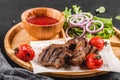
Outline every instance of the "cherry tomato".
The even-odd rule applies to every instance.
[[[95,46],[98,50],[102,50],[104,46],[104,41],[101,37],[97,36],[96,36],[92,38],[91,38],[89,42],[90,45]]]
[[[103,65],[103,61],[100,55],[98,54],[91,53],[87,55],[86,60],[86,66],[90,69],[95,69],[99,68]]]
[[[27,44],[22,44],[24,45],[21,45],[17,48],[15,50],[15,55],[22,60],[26,62],[28,62],[34,58],[35,54],[32,48],[32,47]]]

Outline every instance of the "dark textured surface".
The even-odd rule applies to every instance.
[[[45,76],[33,74],[32,72],[21,68],[12,68],[3,56],[0,50],[0,80],[52,80],[54,79]]]
[[[120,21],[116,20],[115,21],[115,16],[120,15],[120,0],[0,0],[0,41],[1,45],[0,46],[5,57],[12,67],[21,67],[19,66],[10,60],[10,59],[6,54],[4,50],[4,44],[3,40],[4,42],[4,37],[6,33],[12,26],[21,21],[20,17],[22,12],[27,9],[35,7],[50,7],[55,8],[59,10],[63,11],[65,6],[71,7],[72,5],[76,4],[80,6],[81,6],[82,10],[86,12],[90,12],[95,15],[102,17],[113,18],[113,22],[114,26],[118,28],[119,30],[120,28]],[[120,78],[120,73],[111,73],[107,74],[95,77],[88,78],[84,78],[84,79],[85,80],[119,80]],[[106,8],[106,12],[102,14],[96,14],[95,10],[97,10],[95,9],[101,6],[105,6]],[[55,78],[53,79],[62,80],[60,79],[64,80],[66,79],[60,78]],[[70,80],[77,80],[75,79],[67,79]],[[83,79],[76,79],[79,80],[83,80]]]

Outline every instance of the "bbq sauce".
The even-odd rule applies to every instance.
[[[35,17],[28,20],[29,23],[40,25],[49,25],[57,23],[59,21],[56,19],[51,17],[41,16],[39,17]]]

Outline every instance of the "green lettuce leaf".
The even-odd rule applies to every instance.
[[[95,16],[94,17],[95,20],[99,20],[103,22],[104,26],[104,29],[101,31],[93,35],[98,36],[99,36],[105,39],[109,39],[109,38],[113,36],[111,35],[114,35],[113,25],[112,20],[112,18],[102,18]],[[99,28],[99,25],[98,26]]]

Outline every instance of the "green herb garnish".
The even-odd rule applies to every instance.
[[[93,37],[94,36],[99,36],[105,39],[108,39],[112,37],[112,35],[114,35],[113,25],[112,20],[112,18],[103,18],[95,16],[94,15],[93,19],[96,20],[102,21],[104,25],[104,29],[101,31],[94,34],[91,34],[86,32],[86,37],[89,38]],[[73,5],[71,9],[70,10],[67,6],[63,12],[65,14],[66,20],[63,28],[64,28],[65,31],[66,29],[69,25],[68,23],[71,17],[72,13],[74,14],[78,14],[82,13],[81,7],[76,5]],[[75,34],[79,35],[77,36],[81,35],[81,34],[83,30],[75,28],[73,31],[75,32]],[[101,6],[97,11],[101,11],[99,12],[101,13],[105,12],[105,7]],[[97,25],[97,28],[101,27],[100,26],[100,24],[98,23],[94,24]],[[120,15],[119,17],[116,18],[120,19]],[[74,35],[70,34],[68,34],[72,36]],[[93,29],[93,27],[90,28]]]
[[[95,35],[99,36],[105,39],[109,39],[109,38],[113,36],[111,35],[114,35],[113,25],[112,22],[112,18],[102,18],[95,16],[94,17],[95,20],[99,20],[103,22],[104,24],[104,29],[96,34]],[[99,28],[99,25],[98,26]]]
[[[107,10],[104,8],[106,7],[103,6],[99,7],[97,10],[96,8],[96,12],[103,13]]]
[[[119,15],[115,17],[115,19],[120,20],[120,15]]]

